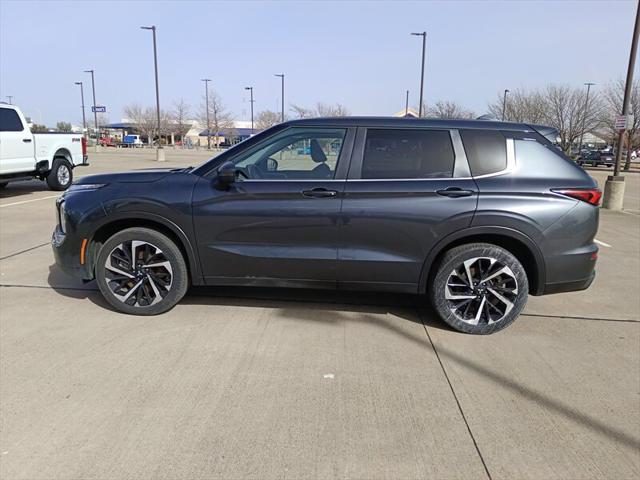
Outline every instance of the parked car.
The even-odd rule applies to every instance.
[[[119,145],[122,147],[127,147],[131,148],[138,147],[142,147],[143,143],[139,135],[125,135],[121,144]]]
[[[64,190],[71,185],[73,177],[73,169],[79,165],[88,165],[88,159],[86,145],[86,140],[81,134],[65,133],[32,133],[21,111],[16,105],[0,104],[0,189],[4,188],[11,182],[22,180],[29,180],[35,178],[46,181],[51,190]]]
[[[601,165],[605,165],[607,167],[613,167],[615,160],[615,156],[613,151],[608,152],[595,150],[593,150],[584,156],[578,159],[578,165],[590,165],[594,167],[597,167]]]
[[[296,120],[277,125],[241,143],[196,168],[150,170],[83,177],[57,201],[59,219],[51,242],[58,266],[87,281],[95,279],[105,299],[113,308],[129,314],[152,315],[168,311],[183,297],[189,285],[225,285],[282,286],[405,292],[428,296],[441,319],[459,331],[480,334],[493,333],[511,324],[524,308],[528,296],[587,289],[593,280],[598,249],[593,240],[598,226],[599,191],[594,180],[539,133],[544,127],[496,122],[353,117],[349,118]],[[311,145],[308,153],[290,147],[301,142]]]
[[[110,137],[103,137],[99,138],[98,142],[100,146],[111,147],[117,147],[118,145],[118,141],[116,138]]]

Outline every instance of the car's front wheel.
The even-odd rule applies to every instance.
[[[103,244],[97,257],[95,270],[97,283],[102,294],[109,304],[116,309],[125,313],[139,315],[156,315],[167,311],[177,304],[186,293],[188,286],[188,273],[184,257],[176,244],[166,236],[154,230],[145,228],[129,228],[116,233]]]
[[[498,246],[485,243],[474,243],[459,246],[451,249],[442,257],[432,282],[430,294],[434,308],[442,320],[455,329],[463,332],[475,334],[490,334],[505,328],[515,321],[526,304],[528,293],[528,282],[526,272],[517,258],[508,251]]]

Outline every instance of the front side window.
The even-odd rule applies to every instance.
[[[12,109],[8,108],[0,108],[0,131],[9,132],[20,132],[24,129],[21,121],[16,111]]]
[[[452,178],[455,157],[450,135],[447,130],[390,129],[369,129],[367,133],[363,159],[361,178],[366,179],[399,179]]]
[[[232,160],[239,172],[238,180],[256,179],[267,180],[304,180],[333,179],[342,147],[346,131],[345,129],[309,128],[300,128],[294,127],[281,132],[263,143],[256,146],[247,152]]]

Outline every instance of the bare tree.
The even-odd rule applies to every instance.
[[[312,117],[317,116],[315,110],[294,104],[291,105],[291,110],[293,111],[296,118],[308,118]]]
[[[231,115],[226,109],[219,95],[214,91],[209,91],[209,99],[208,103],[209,109],[209,123],[212,136],[214,136],[215,147],[219,149],[220,141],[220,136],[228,136],[232,134],[234,130],[233,121]],[[202,102],[198,116],[198,120],[201,125],[207,125],[207,112],[205,99],[203,95]]]
[[[601,117],[603,129],[614,139],[618,136],[614,125],[616,117],[621,114],[625,85],[624,79],[619,79],[606,86],[602,94],[603,102],[602,116]],[[628,152],[640,146],[640,81],[636,80],[632,86],[631,92],[629,113],[633,115],[633,122],[631,128],[627,130]],[[624,166],[624,170],[629,170],[631,161],[630,154],[628,154]]]
[[[542,123],[545,118],[545,102],[542,94],[536,90],[532,91],[528,91],[521,89],[510,91],[507,100],[504,119],[506,121],[524,123]],[[504,98],[503,93],[498,93],[496,101],[488,105],[489,112],[497,119],[502,119],[503,106]]]
[[[62,121],[58,121],[56,125],[56,130],[60,132],[70,132],[72,131],[72,127],[71,123],[66,122]]]
[[[279,113],[269,110],[259,112],[256,118],[256,129],[263,130],[268,128],[279,123],[281,118]]]
[[[124,114],[131,122],[140,133],[148,138],[148,143],[152,144],[154,137],[159,134],[158,129],[156,112],[155,108],[147,107],[143,107],[137,104],[131,104],[124,107]]]
[[[322,102],[318,102],[315,108],[309,108],[293,104],[291,108],[297,118],[324,117],[335,117],[348,116],[350,113],[346,107],[338,103],[334,104],[327,104]]]
[[[445,101],[437,101],[427,112],[428,116],[435,118],[446,119],[471,119],[476,116],[473,112],[466,109],[458,103],[451,101]]]

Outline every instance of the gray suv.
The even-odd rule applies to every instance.
[[[296,120],[277,125],[231,148],[197,168],[143,171],[82,177],[58,201],[58,221],[52,243],[59,266],[85,280],[95,279],[106,300],[116,309],[131,314],[154,315],[172,308],[192,285],[254,285],[406,292],[428,296],[439,316],[455,330],[483,335],[503,329],[515,320],[524,307],[528,296],[580,290],[591,285],[598,248],[593,242],[597,230],[600,193],[593,179],[551,144],[556,132],[547,127],[512,123],[352,117]]]

